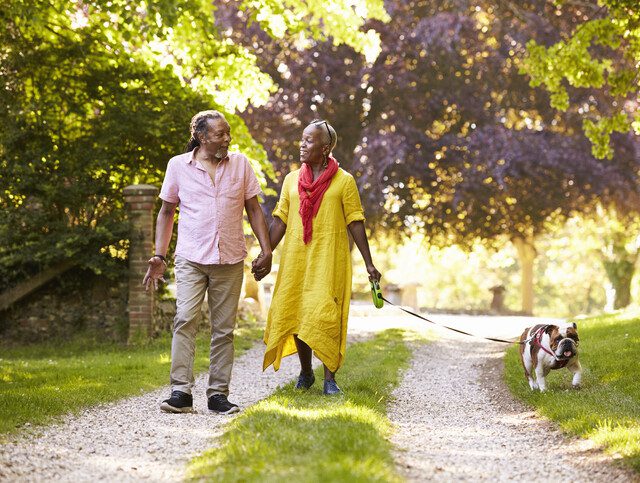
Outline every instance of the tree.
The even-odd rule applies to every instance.
[[[555,108],[583,118],[583,130],[592,143],[592,153],[599,158],[610,158],[615,164],[620,160],[615,155],[614,133],[636,133],[635,140],[633,135],[626,136],[628,145],[635,145],[635,160],[640,159],[639,140],[640,127],[638,62],[640,58],[640,11],[636,1],[603,0],[599,5],[567,0],[556,2],[555,16],[572,18],[577,22],[571,35],[561,40],[531,40],[527,45],[528,54],[521,72],[530,76],[532,86],[543,85],[550,93],[550,103]],[[615,308],[627,306],[630,301],[629,285],[635,269],[635,251],[632,247],[637,233],[636,218],[639,209],[629,201],[637,199],[633,191],[626,191],[626,196],[604,201],[605,208],[599,204],[595,215],[599,223],[608,220],[603,226],[611,232],[601,232],[603,245],[601,255],[610,282],[615,291]],[[630,225],[624,230],[620,224],[624,220]]]
[[[590,210],[595,200],[606,199],[613,193],[637,193],[637,159],[628,139],[622,139],[616,166],[604,165],[589,155],[589,146],[576,133],[577,116],[560,117],[548,108],[546,92],[528,87],[519,77],[519,65],[525,42],[533,36],[553,37],[554,25],[547,20],[546,5],[540,2],[527,2],[514,12],[509,3],[489,2],[464,8],[465,2],[457,2],[451,10],[428,13],[412,11],[410,16],[400,15],[401,8],[393,13],[405,22],[402,26],[389,24],[381,29],[383,44],[395,35],[386,35],[385,28],[394,29],[399,40],[406,31],[404,44],[383,51],[377,62],[385,67],[378,75],[387,82],[379,83],[380,95],[373,93],[366,131],[366,146],[359,154],[372,186],[380,186],[386,198],[384,217],[394,230],[423,230],[437,244],[470,244],[479,237],[489,243],[508,237],[517,247],[523,272],[522,289],[523,310],[530,313],[533,308],[533,267],[536,238],[545,231],[550,220],[560,222],[572,213]],[[373,161],[377,157],[386,160],[382,168]],[[564,19],[555,29],[566,27]]]
[[[551,95],[550,100],[553,107],[562,111],[572,110],[578,112],[584,119],[584,132],[593,144],[593,154],[599,158],[611,158],[614,152],[610,142],[612,132],[628,132],[634,129],[636,134],[640,134],[640,112],[638,108],[640,98],[638,69],[640,65],[640,11],[637,0],[600,0],[599,5],[569,0],[556,0],[555,16],[573,15],[579,22],[569,37],[550,45],[532,40],[527,44],[528,55],[522,71],[530,76],[532,87],[544,85]],[[575,90],[588,91],[588,98],[576,99]]]
[[[137,182],[160,183],[169,155],[180,152],[186,142],[185,129],[193,112],[207,108],[217,108],[225,112],[233,130],[235,147],[250,157],[263,180],[273,174],[264,150],[250,135],[242,119],[234,112],[264,103],[276,88],[272,78],[258,68],[257,55],[250,48],[230,41],[224,33],[228,28],[215,3],[192,0],[141,3],[130,0],[100,0],[92,3],[31,0],[9,0],[0,7],[0,82],[0,235],[3,241],[0,251],[0,290],[60,259],[73,258],[81,265],[102,273],[122,269],[118,261],[126,256],[128,229],[123,208],[122,187]],[[347,1],[333,2],[332,9],[320,2],[294,3],[281,0],[247,0],[238,3],[245,21],[265,30],[267,36],[296,38],[302,44],[314,38],[331,38],[334,42],[347,44],[369,56],[375,56],[380,42],[375,32],[360,30],[367,16],[386,19],[381,0],[365,0],[356,11]]]
[[[530,38],[553,39],[576,18],[555,18],[547,2],[472,2],[459,0],[431,3],[422,1],[386,3],[392,21],[374,25],[381,36],[382,51],[372,65],[355,58],[349,48],[318,44],[313,51],[298,52],[293,45],[274,44],[267,38],[258,38],[261,48],[270,54],[260,58],[264,70],[280,72],[279,88],[262,109],[250,109],[247,121],[253,134],[264,144],[279,173],[288,171],[288,164],[297,159],[295,141],[303,124],[315,116],[326,117],[336,125],[339,135],[338,159],[356,174],[370,222],[394,234],[423,232],[434,245],[471,245],[479,238],[489,245],[510,238],[519,248],[523,273],[523,310],[532,311],[532,271],[536,238],[552,219],[560,222],[567,214],[590,209],[595,199],[614,193],[637,191],[637,170],[630,149],[620,148],[620,164],[604,166],[589,154],[590,147],[579,134],[580,119],[574,112],[562,117],[549,107],[549,96],[543,89],[532,89],[519,71],[526,43]],[[629,140],[619,139],[626,146]]]

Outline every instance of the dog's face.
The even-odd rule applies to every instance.
[[[551,325],[546,329],[546,333],[549,334],[549,340],[550,348],[554,353],[558,359],[570,359],[578,354],[577,348],[579,341],[576,324],[565,327],[559,327],[555,325]]]
[[[546,385],[545,378],[551,369],[567,368],[573,374],[572,385],[576,388],[580,386],[582,370],[578,355],[578,348],[579,340],[576,324],[566,325],[544,325],[540,324],[525,329],[520,338],[520,355],[526,377],[532,390],[546,391]]]

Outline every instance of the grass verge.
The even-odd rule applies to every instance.
[[[345,364],[338,374],[338,381],[346,395],[334,397],[323,396],[321,368],[316,371],[316,383],[308,392],[295,390],[292,383],[276,391],[273,395],[248,409],[231,423],[222,437],[220,447],[208,451],[191,462],[187,478],[195,480],[222,481],[294,481],[386,481],[401,481],[395,471],[389,439],[391,428],[385,413],[391,391],[400,381],[400,370],[408,365],[411,353],[405,342],[407,335],[399,330],[389,330],[368,341],[350,346]]]
[[[171,335],[166,334],[142,346],[127,347],[113,343],[106,343],[79,337],[74,341],[30,345],[16,348],[2,348],[0,358],[0,435],[14,433],[27,425],[38,425],[51,422],[54,417],[90,406],[140,394],[169,383]],[[262,331],[261,325],[256,321],[241,321],[235,333],[236,356],[245,351],[261,338]],[[201,330],[197,340],[196,356],[194,368],[197,373],[207,370],[209,365],[209,337]]]
[[[580,338],[580,359],[583,369],[582,389],[578,390],[571,389],[571,374],[566,370],[552,371],[548,378],[548,391],[544,393],[531,391],[524,377],[517,347],[510,348],[505,360],[505,379],[514,394],[537,409],[539,413],[559,423],[562,429],[570,433],[593,440],[607,452],[640,473],[640,361],[638,347],[640,343],[640,312],[631,311],[577,321]]]

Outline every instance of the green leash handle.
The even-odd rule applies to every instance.
[[[384,303],[379,283],[379,282],[374,280],[370,282],[373,302],[375,307],[379,309],[383,307]]]

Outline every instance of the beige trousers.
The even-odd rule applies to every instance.
[[[172,391],[177,390],[190,394],[194,383],[193,369],[195,352],[195,342],[201,307],[206,292],[208,299],[211,327],[210,362],[208,383],[206,391],[207,398],[217,393],[228,395],[234,356],[233,338],[239,300],[244,271],[244,262],[226,265],[204,265],[192,262],[178,256],[175,260],[175,274],[177,290],[176,315],[174,319],[170,376]]]

